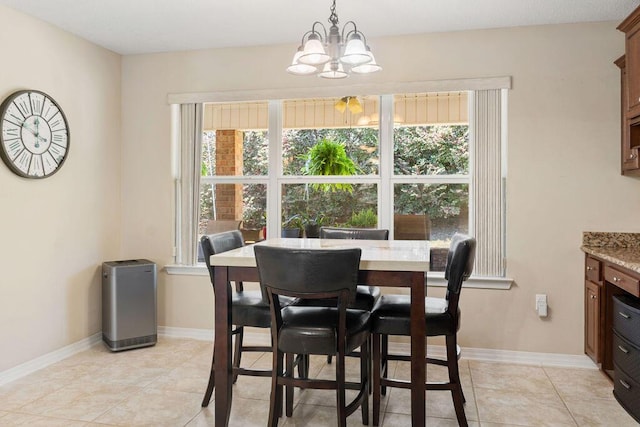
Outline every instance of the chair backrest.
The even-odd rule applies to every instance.
[[[355,297],[361,253],[361,249],[357,248],[349,249],[299,249],[285,248],[256,245],[254,249],[263,295],[267,296],[267,288],[273,288],[275,293],[306,298],[311,298],[333,293],[333,297],[341,291],[346,290]]]
[[[379,240],[388,240],[389,232],[387,229],[373,229],[351,228],[327,227],[320,227],[320,238],[333,239],[356,239]]]
[[[237,230],[229,231],[202,236],[200,242],[204,256],[204,260],[208,268],[212,284],[214,283],[214,271],[210,264],[210,256],[216,254],[224,252],[244,246],[244,241],[241,233],[238,229]]]
[[[425,214],[394,214],[394,240],[429,240],[430,236],[431,222],[429,216]]]
[[[447,298],[449,302],[450,309],[457,309],[457,304],[463,281],[467,280],[471,274],[474,266],[476,242],[475,238],[456,232],[452,238],[449,251],[447,257],[447,263],[445,271],[445,278],[448,282],[447,289]]]

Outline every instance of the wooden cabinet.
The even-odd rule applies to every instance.
[[[640,7],[638,7],[616,28],[625,33],[625,43],[626,65],[628,80],[627,84],[628,104],[628,113],[634,117],[640,115],[640,21]]]
[[[624,55],[614,62],[620,68],[621,74],[621,162],[621,170],[623,175],[640,175],[640,169],[639,148],[637,138],[632,141],[630,130],[630,121],[627,115],[628,107],[628,95],[626,87],[627,83],[626,56]]]
[[[585,338],[584,342],[585,352],[592,360],[597,363],[601,362],[602,357],[601,336],[601,322],[602,318],[601,313],[603,308],[601,303],[602,299],[602,263],[595,258],[586,255],[585,264]]]
[[[625,55],[614,62],[621,70],[621,161],[621,173],[627,175],[640,176],[640,162],[639,158],[640,142],[640,6],[618,26],[619,30],[625,33]]]
[[[586,280],[585,287],[585,352],[594,362],[598,363],[601,361],[600,342],[600,314],[601,286]]]
[[[615,266],[607,265],[604,271],[604,279],[608,282],[636,297],[640,296],[640,281],[636,275],[621,271],[623,269]]]
[[[584,278],[585,282],[585,324],[584,351],[614,382],[614,397],[630,415],[640,422],[640,272],[628,269],[610,259],[608,254],[602,258],[588,253],[585,258]]]

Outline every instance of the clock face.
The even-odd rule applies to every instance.
[[[56,102],[45,93],[34,90],[25,90],[13,93],[0,106],[1,131],[0,136],[0,156],[10,169],[19,176],[30,178],[45,178],[55,173],[63,164],[68,154],[70,138],[69,130],[66,118],[62,110]]]

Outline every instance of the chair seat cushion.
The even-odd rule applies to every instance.
[[[379,287],[364,285],[358,285],[356,289],[356,296],[355,301],[350,308],[371,311],[380,297],[381,292]]]
[[[358,285],[356,289],[356,294],[355,301],[348,307],[351,309],[371,311],[380,297],[381,293],[380,288],[374,286]],[[296,304],[304,306],[312,306],[331,307],[337,304],[337,299],[301,299]]]
[[[337,353],[337,308],[330,307],[290,305],[282,310],[283,325],[280,330],[278,345],[281,351],[286,353],[307,354],[321,354],[332,355]],[[368,338],[370,327],[370,312],[362,310],[348,309],[346,313],[346,353],[350,353],[362,345]]]
[[[263,300],[261,291],[247,291],[235,292],[232,293],[232,325],[265,328],[270,328],[271,322],[271,317],[269,304]],[[289,305],[297,300],[293,298],[283,297],[280,298],[283,306]]]
[[[406,295],[383,295],[374,308],[372,315],[372,332],[381,334],[409,336],[411,334],[410,327],[410,296]],[[454,335],[459,328],[459,324],[447,310],[448,306],[447,300],[443,298],[426,297],[425,300],[425,310],[426,336]],[[460,316],[460,312],[458,308],[458,320]]]

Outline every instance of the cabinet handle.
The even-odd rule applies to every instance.
[[[590,295],[591,300],[592,299],[596,299],[596,295]]]
[[[625,389],[630,390],[631,388],[631,386],[626,382],[622,380],[619,380],[620,383]]]
[[[619,344],[618,349],[621,351],[626,354],[630,353],[629,352],[629,350],[624,347],[620,345]]]
[[[621,281],[622,281],[622,279],[614,276],[612,279],[615,283],[617,283]]]
[[[587,265],[586,270],[589,271],[593,270],[593,267],[589,266],[588,267]]]
[[[630,316],[625,313],[621,312],[619,312],[619,315],[626,319],[630,319]]]
[[[638,156],[635,154],[630,154],[628,158],[630,159],[628,160],[633,160]]]

